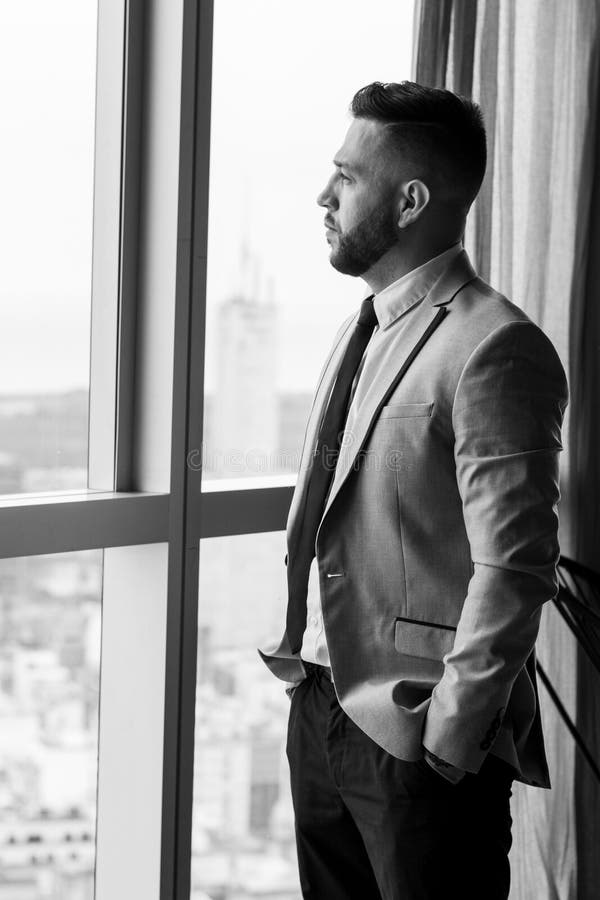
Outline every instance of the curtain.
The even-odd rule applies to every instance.
[[[559,352],[569,379],[570,402],[564,424],[561,463],[560,541],[562,553],[600,571],[600,325],[600,109],[599,54],[600,0],[417,0],[413,76],[415,81],[469,95],[482,106],[488,135],[488,168],[481,192],[470,213],[465,241],[479,274],[526,311],[546,332]],[[512,900],[594,900],[600,895],[600,789],[585,760],[581,757],[542,685],[540,696],[553,789],[548,791],[515,784],[513,791]],[[544,611],[537,647],[538,657],[596,759],[600,759],[600,680],[550,603]]]

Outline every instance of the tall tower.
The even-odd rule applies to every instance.
[[[270,283],[266,298],[261,296],[260,272],[256,260],[250,260],[248,252],[244,247],[241,270],[242,277],[239,290],[220,304],[218,312],[218,353],[217,386],[215,394],[212,448],[217,472],[223,477],[248,476],[259,474],[271,474],[278,470],[276,452],[278,447],[277,334],[277,308]]]

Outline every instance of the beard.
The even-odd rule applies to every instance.
[[[370,269],[387,251],[396,244],[398,239],[394,212],[391,207],[376,209],[355,226],[346,232],[338,232],[338,244],[332,251],[330,257],[330,263],[340,273],[355,276],[360,276]]]

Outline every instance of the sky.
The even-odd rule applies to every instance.
[[[305,0],[215,0],[209,237],[208,312],[206,385],[213,389],[217,356],[215,313],[219,302],[240,288],[266,299],[270,290],[278,309],[278,384],[281,390],[311,390],[339,323],[358,306],[365,293],[364,281],[340,275],[331,268],[317,195],[331,172],[331,161],[350,123],[347,108],[356,89],[373,80],[398,81],[411,76],[413,0]],[[96,3],[91,0],[0,0],[0,247],[0,393],[53,392],[88,386],[94,142]],[[242,267],[243,247],[252,264]]]
[[[341,145],[349,123],[348,107],[355,91],[371,81],[398,81],[411,77],[413,0],[306,0],[299,4],[281,0],[217,0],[215,11],[212,120],[206,389],[214,385],[217,355],[215,313],[218,302],[240,286],[240,247],[246,241],[258,261],[265,295],[270,277],[279,313],[280,350],[277,382],[282,390],[311,390],[339,325],[359,305],[366,289],[364,281],[341,275],[331,268],[323,224],[324,211],[314,201],[331,174],[333,157]]]
[[[96,3],[89,0],[0,0],[0,273],[0,394],[53,391],[89,386],[90,299],[95,93]]]

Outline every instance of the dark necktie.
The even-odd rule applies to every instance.
[[[287,571],[289,594],[286,629],[292,652],[300,652],[306,621],[306,601],[310,565],[315,553],[316,536],[337,462],[353,380],[377,321],[372,295],[362,301],[359,316],[342,360],[319,433],[307,490],[307,497],[298,543],[288,560]]]

